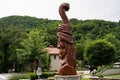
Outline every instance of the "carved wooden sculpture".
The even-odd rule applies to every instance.
[[[72,31],[70,23],[65,13],[65,11],[68,11],[69,9],[69,5],[68,3],[64,3],[60,5],[59,9],[59,13],[62,19],[63,23],[63,24],[58,26],[57,35],[58,39],[58,43],[57,45],[59,49],[59,57],[60,57],[62,61],[61,63],[61,67],[58,73],[58,75],[74,75],[78,74],[76,72],[76,61],[75,54],[75,50],[73,46],[73,42]]]

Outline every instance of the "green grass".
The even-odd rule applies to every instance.
[[[103,77],[110,78],[120,78],[120,74],[118,74],[114,75],[105,76]]]
[[[35,80],[37,77],[36,73],[25,73],[23,74],[16,74],[10,77],[9,80],[15,80],[26,79]]]
[[[11,76],[9,80],[15,80],[26,79],[30,79],[30,77],[28,75],[24,74],[15,74],[17,75],[13,75],[12,78]]]

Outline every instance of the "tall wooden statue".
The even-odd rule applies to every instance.
[[[59,51],[59,57],[60,57],[62,61],[61,63],[61,67],[58,73],[58,75],[74,75],[78,74],[76,72],[76,61],[75,54],[75,50],[73,46],[73,43],[72,30],[70,23],[66,15],[65,11],[68,11],[70,7],[68,3],[64,3],[60,5],[59,9],[59,13],[62,19],[63,23],[64,24],[59,25],[58,28],[57,32],[58,42],[57,47],[58,45]]]

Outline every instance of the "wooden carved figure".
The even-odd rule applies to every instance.
[[[64,24],[59,25],[58,28],[57,32],[58,42],[57,46],[59,49],[59,56],[61,59],[61,67],[59,71],[58,70],[58,75],[75,75],[77,74],[76,69],[76,63],[75,50],[73,46],[73,43],[72,30],[70,23],[70,21],[69,21],[65,12],[66,11],[68,11],[70,7],[68,3],[64,3],[60,5],[59,9],[59,13],[62,19],[63,23]]]

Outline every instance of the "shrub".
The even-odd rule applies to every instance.
[[[43,72],[41,76],[43,78],[54,77],[54,75],[58,74],[55,72]]]
[[[49,72],[43,72],[41,76],[43,78],[48,78],[50,76]]]
[[[101,74],[97,76],[100,78],[102,78],[105,77]]]
[[[9,80],[16,80],[25,79],[29,79],[30,77],[28,75],[24,74],[15,74],[17,75],[13,75],[12,78],[11,76]]]
[[[12,78],[11,76],[9,80],[13,80],[26,79],[34,80],[37,79],[37,74],[35,73],[28,73],[24,74],[21,74],[17,75],[19,74],[13,75]],[[41,76],[41,78],[43,78],[54,77],[54,75],[58,74],[55,72],[43,72]]]
[[[27,73],[28,76],[30,76],[30,80],[34,80],[37,79],[37,74],[35,73]]]
[[[33,80],[37,79],[37,74],[35,73],[28,73],[24,74],[18,74],[12,76],[12,78],[11,76],[9,80],[14,80],[27,79]]]
[[[49,72],[50,76],[51,77],[53,77],[58,74],[55,72]]]

